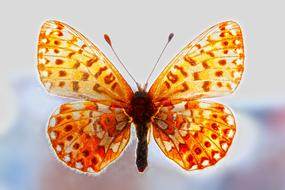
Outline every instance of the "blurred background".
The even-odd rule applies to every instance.
[[[285,15],[283,1],[189,1],[102,1],[11,1],[1,1],[0,12],[1,23],[0,36],[1,40],[0,53],[0,190],[27,190],[98,189],[103,190],[107,189],[126,190],[130,189],[201,190],[247,189],[254,190],[285,190],[285,98],[284,53]],[[160,52],[170,32],[176,33],[174,39],[169,46],[152,78],[152,82],[173,56],[195,37],[212,25],[227,20],[237,21],[243,29],[246,50],[245,73],[240,86],[234,94],[216,100],[230,106],[234,111],[237,122],[237,134],[227,156],[216,165],[201,171],[185,172],[166,158],[152,139],[149,148],[149,166],[143,175],[136,170],[135,159],[136,138],[132,136],[132,141],[122,156],[99,176],[91,176],[79,174],[70,170],[58,162],[48,146],[45,130],[48,118],[52,111],[62,103],[70,100],[64,99],[47,94],[39,82],[36,67],[36,45],[41,24],[47,19],[54,19],[64,21],[77,29],[92,41],[107,55],[135,90],[135,86],[117,61],[103,38],[103,34],[107,33],[111,36],[114,47],[129,70],[139,82],[144,82]]]

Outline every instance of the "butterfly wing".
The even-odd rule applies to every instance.
[[[244,50],[242,34],[241,30],[238,24],[232,21],[228,21],[215,25],[200,35],[183,49],[170,63],[159,76],[149,90],[149,95],[152,97],[155,104],[167,104],[168,100],[176,102],[201,98],[206,98],[220,96],[233,92],[239,83],[244,69],[243,63],[244,61]]]
[[[148,94],[150,95],[158,111],[152,118],[153,132],[154,137],[158,145],[165,155],[187,170],[201,169],[213,165],[219,160],[225,156],[232,142],[236,129],[234,117],[230,110],[224,106],[218,103],[205,102],[196,100],[200,98],[207,98],[221,96],[233,92],[240,82],[244,68],[243,64],[244,60],[244,49],[241,29],[237,23],[231,21],[227,21],[216,25],[204,32],[184,48],[170,63],[159,76],[150,89]]]
[[[38,69],[41,80],[47,90],[52,93],[58,95],[75,98],[82,98],[90,100],[95,100],[108,105],[113,104],[119,105],[121,107],[126,107],[128,104],[133,93],[130,87],[113,65],[99,49],[80,33],[68,25],[58,21],[46,21],[43,25],[40,31],[38,46]]]
[[[78,101],[80,102],[67,103],[60,106],[52,115],[49,120],[47,132],[53,149],[60,160],[68,166],[81,172],[98,173],[105,167],[119,156],[126,146],[130,137],[130,119],[123,108],[115,108],[91,101]]]
[[[184,101],[178,104],[171,106],[165,106],[161,107],[157,115],[153,119],[152,123],[153,129],[153,135],[156,142],[165,155],[186,170],[202,169],[215,164],[219,160],[225,156],[236,132],[236,127],[233,115],[229,109],[218,103],[199,101],[194,100],[190,101]]]

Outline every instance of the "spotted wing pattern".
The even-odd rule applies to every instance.
[[[229,109],[218,103],[214,103],[192,100],[194,101],[186,101],[178,104],[161,107],[156,115],[152,118],[153,135],[156,142],[165,155],[186,170],[192,170],[201,169],[213,165],[218,161],[225,156],[234,137],[236,130],[235,121],[233,115]]]
[[[185,100],[190,100],[200,98],[204,98],[220,96],[230,93],[236,88],[240,81],[244,68],[243,64],[244,60],[244,49],[241,29],[237,23],[231,21],[227,21],[216,25],[212,27],[200,35],[183,49],[170,63],[159,76],[150,89],[149,94],[153,99],[156,104],[164,104],[163,102],[167,103],[167,100],[171,100],[177,102]]]
[[[122,108],[114,108],[98,103],[90,101],[81,101],[77,102],[63,104],[54,112],[50,118],[47,131],[52,146],[58,158],[68,166],[82,172],[95,173],[99,172],[110,163],[117,158],[127,145],[130,137],[130,124],[131,122],[129,117]]]
[[[123,107],[127,106],[133,94],[132,90],[124,79],[112,64],[99,49],[80,33],[68,25],[58,21],[48,21],[43,24],[40,33],[38,47],[38,69],[41,80],[47,90],[52,93],[58,95],[75,98],[82,98],[90,100],[95,100],[108,105],[111,104],[115,104]]]

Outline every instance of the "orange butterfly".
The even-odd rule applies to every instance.
[[[128,84],[109,60],[99,49],[80,33],[68,25],[58,21],[46,21],[41,28],[38,45],[38,69],[41,81],[48,92],[58,95],[82,100],[80,101],[62,104],[50,117],[47,130],[50,142],[57,156],[64,164],[81,172],[98,173],[118,157],[125,148],[130,138],[131,124],[134,122],[138,141],[136,162],[138,170],[142,172],[147,166],[148,136],[152,130],[156,142],[165,155],[186,170],[192,170],[201,169],[213,165],[226,155],[229,147],[232,143],[236,130],[235,120],[231,111],[222,104],[205,101],[199,99],[222,96],[233,92],[239,84],[244,68],[244,49],[241,29],[237,23],[229,21],[218,24],[210,28],[200,35],[185,47],[170,63],[159,76],[147,93],[146,86],[138,86],[138,90],[134,93]],[[106,40],[112,48],[110,38],[105,36]],[[168,42],[174,36],[170,34]]]

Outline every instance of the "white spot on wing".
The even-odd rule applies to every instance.
[[[116,142],[118,143],[112,143],[110,147],[114,153],[116,153],[119,147],[120,143],[121,142]]]
[[[42,71],[41,74],[42,77],[47,77],[48,76],[48,72],[46,71]]]
[[[209,164],[209,160],[205,160],[201,163],[202,165],[203,166],[208,166]]]
[[[117,121],[122,121],[127,119],[125,114],[122,112],[121,113],[117,113],[115,116]]]
[[[85,107],[84,103],[80,102],[77,103],[72,106],[76,109],[74,110],[80,110],[84,108]]]
[[[46,52],[46,48],[40,48],[38,51],[39,54],[42,54]]]
[[[56,151],[59,152],[62,150],[62,147],[59,145],[56,146]]]
[[[101,104],[96,105],[98,106],[98,112],[102,112],[106,113],[106,112],[110,113],[112,111],[108,108],[110,107],[105,105]]]
[[[53,140],[55,140],[57,136],[57,134],[56,133],[52,131],[50,134],[50,138]]]
[[[162,129],[164,130],[168,128],[168,126],[164,121],[160,120],[156,120],[157,125]]]
[[[46,64],[46,59],[44,58],[39,58],[38,60],[39,64]]]
[[[101,126],[96,123],[95,126],[95,133],[99,139],[102,139],[105,132],[106,131],[103,131]]]
[[[235,30],[231,30],[232,35],[235,36],[237,35],[237,31]]]
[[[105,150],[106,153],[108,149],[108,148],[114,137],[110,137],[107,131],[104,136],[100,142],[99,144],[100,146],[104,146]]]
[[[178,104],[175,104],[173,109],[171,110],[174,112],[179,112],[185,110],[185,102],[182,102]]]
[[[223,150],[225,150],[225,152],[228,148],[228,144],[226,143],[222,143],[222,145],[221,145]]]
[[[53,116],[50,120],[49,125],[50,127],[54,127],[56,124],[56,120]]]
[[[68,154],[64,156],[63,160],[64,162],[68,162],[72,159],[70,159],[70,155]]]
[[[215,153],[213,157],[214,157],[215,160],[219,160],[221,157],[220,153]]]
[[[93,173],[96,172],[92,169],[94,168],[89,167],[87,168],[87,172]]]
[[[163,143],[165,147],[167,152],[169,152],[172,148],[173,146],[174,148],[174,144],[171,142],[167,141],[163,141]]]
[[[243,53],[242,52],[242,48],[241,50],[240,48],[235,51],[239,54]]]
[[[193,165],[190,169],[191,170],[195,170],[199,167],[197,165]]]
[[[177,114],[173,114],[172,117],[173,121],[176,121],[177,118]]]
[[[77,162],[76,161],[75,166],[77,169],[82,169],[83,167],[82,163],[81,162]]]
[[[121,131],[126,125],[127,122],[121,122],[116,125],[116,130],[117,130]]]
[[[242,60],[241,59],[237,59],[236,62],[237,65],[241,65],[242,64]]]
[[[227,137],[232,138],[234,135],[234,133],[232,129],[230,129],[227,135]]]
[[[228,124],[230,125],[234,125],[234,118],[230,115],[228,115],[226,119]]]
[[[52,30],[53,29],[47,29],[45,33],[47,36],[51,34]]]
[[[182,137],[186,136],[188,134],[186,130],[181,130],[179,131]]]
[[[122,145],[125,145],[128,141],[128,140],[124,138],[121,142]],[[124,147],[125,146],[121,146],[118,148],[121,148],[117,151],[121,152]]]
[[[78,120],[80,117],[80,113],[78,112],[74,112],[72,113],[74,120]]]
[[[45,82],[44,85],[48,91],[51,87],[51,82]]]
[[[233,74],[234,79],[237,79],[241,77],[241,73],[236,71],[233,73]]]
[[[43,43],[47,43],[48,40],[45,38],[44,38],[40,41]]]

